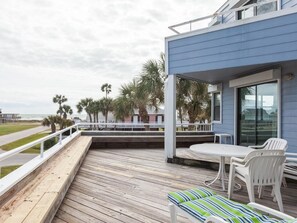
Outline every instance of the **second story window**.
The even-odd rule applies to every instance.
[[[273,2],[271,2],[257,6],[248,8],[237,12],[237,16],[238,20],[239,20],[251,17],[258,15],[264,14],[269,12],[276,11],[277,9],[277,1]],[[244,4],[244,6],[247,6],[253,4],[265,2],[265,0],[251,0]]]

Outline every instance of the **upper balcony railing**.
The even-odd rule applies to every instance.
[[[225,23],[224,18],[233,14],[233,21],[240,20],[258,15],[263,14],[270,12],[279,10],[281,8],[279,4],[280,0],[265,0],[267,1],[262,1],[258,3],[250,4],[242,7],[231,9],[227,11],[218,12],[211,15],[202,17],[195,19],[187,21],[170,26],[168,28],[177,34],[179,34],[201,29],[206,28],[211,26]]]

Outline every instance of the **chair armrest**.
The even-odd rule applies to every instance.
[[[287,220],[291,220],[295,219],[295,218],[291,216],[281,212],[265,206],[257,203],[252,202],[248,204],[248,206],[253,208],[257,210],[268,214],[279,218]]]
[[[214,223],[229,223],[227,222],[221,218],[220,218],[216,216],[211,216],[207,217],[207,219],[203,222],[207,223],[211,223],[209,222]]]
[[[234,163],[232,162],[243,164],[246,162],[244,161],[246,160],[235,157],[231,157],[230,163]]]
[[[266,146],[262,145],[257,145],[259,146],[253,145],[255,146],[248,146],[248,148],[257,149],[262,149]]]

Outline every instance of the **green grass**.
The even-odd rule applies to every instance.
[[[0,124],[0,136],[5,135],[16,132],[32,128],[40,126],[40,124],[32,124],[16,123],[12,123],[8,124]]]
[[[1,167],[1,171],[0,178],[2,178],[7,175],[11,172],[20,167],[19,165],[15,166],[11,166]]]
[[[31,142],[46,136],[49,134],[45,133],[39,133],[30,136],[13,142],[5,145],[1,146],[1,149],[8,151],[16,148]],[[23,153],[39,153],[40,151],[40,144],[38,144],[22,152]]]

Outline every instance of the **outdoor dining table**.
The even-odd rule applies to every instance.
[[[214,179],[208,180],[205,181],[205,185],[209,187],[214,189],[218,189],[213,186],[216,182],[217,181],[221,181],[221,188],[218,188],[224,191],[226,190],[225,183],[228,179],[226,174],[225,165],[225,158],[228,157],[234,157],[243,158],[249,153],[254,150],[254,149],[247,147],[227,144],[205,143],[203,144],[195,144],[189,147],[191,148],[189,149],[197,153],[216,157],[220,157],[219,164],[219,169],[217,175]],[[238,185],[239,187],[240,189],[240,185]]]

